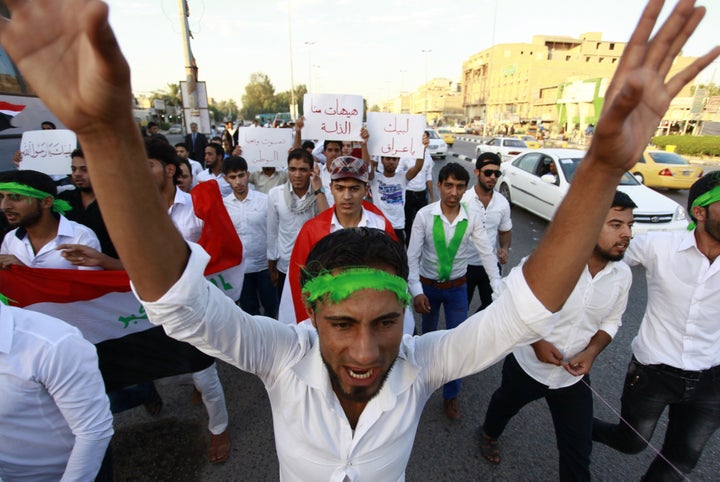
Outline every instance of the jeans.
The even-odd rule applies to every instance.
[[[549,408],[553,421],[559,455],[559,481],[587,481],[591,480],[589,468],[592,443],[593,401],[591,392],[587,386],[580,381],[570,386],[554,389],[540,383],[528,375],[517,362],[511,353],[504,360],[501,385],[494,393],[488,407],[483,428],[486,435],[497,440],[502,434],[509,420],[530,402],[544,397]],[[582,379],[589,384],[589,379],[587,375]]]
[[[422,314],[422,327],[423,333],[437,330],[441,304],[444,308],[445,318],[445,324],[447,329],[453,329],[467,319],[468,309],[468,303],[466,289],[466,285],[462,284],[456,287],[445,289],[439,289],[423,282],[422,284],[423,290],[429,301],[431,309],[429,314]],[[457,397],[460,389],[460,380],[454,380],[445,384],[443,388],[443,398],[447,400]]]
[[[643,365],[633,357],[628,368],[621,400],[621,417],[629,423],[647,440],[651,439],[659,417],[669,404],[669,420],[661,453],[675,467],[687,475],[694,468],[707,441],[720,425],[720,367],[700,372],[685,372],[663,365]],[[593,425],[593,439],[625,453],[640,453],[648,444],[638,436],[624,423],[612,424],[595,419]],[[660,481],[683,480],[683,476],[657,455],[642,480],[649,481]]]
[[[493,291],[491,287],[489,278],[483,266],[473,265],[468,265],[466,277],[467,277],[467,291],[468,303],[471,303],[476,288],[479,294],[481,303],[478,312],[488,307],[492,302],[492,295]]]
[[[244,274],[243,288],[240,295],[239,304],[244,311],[252,315],[261,315],[260,307],[262,306],[264,316],[266,316],[277,319],[279,301],[277,295],[277,290],[270,280],[269,271],[268,269],[257,272]]]

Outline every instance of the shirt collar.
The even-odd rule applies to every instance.
[[[693,248],[699,252],[695,236],[695,230],[691,231],[687,231],[683,233],[682,238],[678,245],[677,252],[682,251]]]
[[[451,224],[446,217],[442,212],[441,207],[441,201],[438,201],[433,205],[431,213],[434,215],[438,215],[446,222],[451,225],[455,225],[460,221],[467,219],[467,214],[465,208],[461,202],[460,206],[460,210],[458,215]]]
[[[10,352],[12,346],[14,330],[14,319],[11,310],[3,304],[0,308],[0,353],[10,353]]]
[[[331,226],[330,233],[334,232],[335,230],[344,229],[344,228],[340,223],[333,209],[333,214],[331,222]],[[364,207],[362,209],[361,218],[357,226],[358,227],[367,227],[368,223],[368,219],[366,211]]]

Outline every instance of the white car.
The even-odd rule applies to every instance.
[[[531,151],[519,156],[510,163],[503,163],[500,168],[502,174],[494,188],[508,199],[512,204],[523,208],[546,220],[551,220],[568,189],[576,168],[586,153],[582,150],[562,149],[542,149]],[[628,194],[638,207],[634,211],[635,223],[633,229],[634,235],[650,231],[666,231],[686,229],[688,224],[686,210],[675,201],[643,185],[628,172],[622,177],[618,189]]]
[[[425,131],[429,138],[429,144],[428,148],[433,159],[439,158],[440,159],[445,159],[448,151],[448,147],[442,136],[439,135],[435,130],[431,129],[426,129]]]
[[[526,143],[522,140],[512,137],[493,137],[485,143],[479,144],[475,148],[476,157],[485,152],[495,153],[500,157],[502,162],[506,162],[510,161],[520,154],[528,151],[529,149]]]

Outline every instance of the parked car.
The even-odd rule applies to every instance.
[[[508,162],[518,155],[528,151],[528,145],[523,141],[513,137],[493,137],[485,143],[478,144],[475,151],[477,156],[484,152],[489,152],[498,154],[501,158],[502,162]]]
[[[541,143],[537,139],[537,138],[531,135],[523,134],[513,136],[516,138],[524,141],[529,149],[537,149],[542,147]]]
[[[453,132],[448,128],[438,128],[436,130],[440,136],[441,136],[448,146],[450,148],[452,147],[455,141],[455,138]]]
[[[442,137],[433,129],[426,129],[425,131],[429,138],[429,148],[431,156],[434,159],[438,158],[441,159],[445,159],[447,155],[448,147],[446,143]]]
[[[576,168],[585,155],[585,151],[569,149],[542,149],[531,151],[519,156],[513,162],[501,164],[502,174],[496,185],[496,190],[502,194],[514,205],[521,207],[546,220],[551,220],[568,189]],[[673,200],[641,184],[630,172],[626,172],[620,182],[618,189],[628,194],[638,207],[634,211],[635,224],[633,228],[633,234],[641,234],[648,231],[661,231],[682,230],[687,228],[688,221],[685,209]]]
[[[699,167],[694,166],[681,156],[673,152],[646,150],[641,158],[630,171],[634,174],[639,181],[647,186],[653,187],[673,189],[689,189],[696,180],[703,175],[703,170]]]
[[[465,126],[460,125],[456,125],[450,129],[454,134],[464,134],[466,133]]]
[[[167,134],[175,135],[180,134],[182,134],[182,126],[179,124],[174,124],[172,125],[171,125],[167,132]]]

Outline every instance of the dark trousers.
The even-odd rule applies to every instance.
[[[277,295],[277,290],[271,283],[268,269],[257,272],[251,273],[246,273],[244,276],[243,286],[239,301],[240,307],[246,312],[252,315],[257,315],[261,314],[261,304],[263,310],[262,315],[277,319],[279,301]]]
[[[278,283],[276,287],[277,295],[277,299],[280,300],[282,299],[282,294],[285,281],[286,277],[286,273],[281,273],[283,272],[278,271]]]
[[[483,429],[488,436],[497,439],[501,436],[508,422],[525,405],[540,398],[545,398],[553,419],[559,456],[559,481],[590,481],[589,465],[592,446],[593,402],[591,391],[584,383],[578,382],[568,387],[553,389],[536,381],[523,370],[511,353],[504,360],[501,385],[493,394],[487,411]],[[582,379],[589,384],[589,379],[587,375]]]
[[[492,295],[493,291],[491,287],[489,278],[483,266],[472,265],[468,265],[466,274],[467,280],[467,291],[468,303],[471,303],[475,291],[477,288],[481,302],[480,306],[477,311],[480,311],[486,308],[492,303]]]
[[[405,229],[401,229],[393,228],[398,241],[400,244],[407,247],[408,240],[405,238],[409,238],[409,233],[407,237]]]
[[[661,453],[674,466],[687,475],[695,466],[707,441],[720,425],[720,367],[701,372],[686,372],[663,365],[642,365],[633,357],[628,368],[621,400],[621,417],[629,423],[647,440],[651,438],[659,418],[666,406],[669,406],[669,420]],[[595,419],[593,426],[593,439],[625,453],[638,453],[648,445],[624,423],[612,424]],[[654,459],[643,480],[648,481],[668,481],[683,480],[683,476],[659,456]]]
[[[405,242],[407,247],[409,244],[409,240],[413,222],[418,210],[428,204],[428,195],[427,190],[417,191],[406,190],[406,195],[404,207],[405,215],[405,231],[407,234]]]

